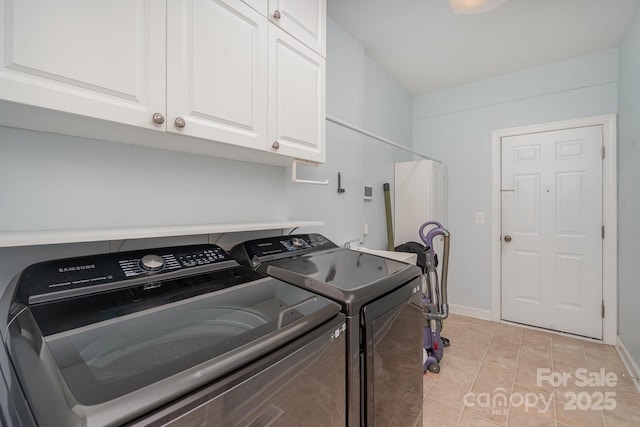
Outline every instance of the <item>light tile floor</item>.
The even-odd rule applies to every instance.
[[[640,395],[614,347],[524,328],[452,315],[445,322],[443,335],[451,340],[451,347],[446,348],[440,374],[427,372],[424,376],[423,426],[472,426],[559,427],[574,426],[578,427],[603,426],[609,427],[640,426]]]

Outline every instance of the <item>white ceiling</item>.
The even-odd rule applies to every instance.
[[[328,0],[328,12],[331,18],[363,45],[368,55],[381,66],[411,94],[423,93],[489,78],[617,47],[638,5],[639,0],[510,0],[488,13],[477,15],[455,15],[447,0]]]

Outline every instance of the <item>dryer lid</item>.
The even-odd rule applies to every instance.
[[[357,312],[362,305],[379,297],[420,276],[420,270],[415,266],[379,256],[357,251],[340,248],[336,248],[311,254],[269,261],[261,265],[259,270],[265,272],[271,276],[305,288],[321,294],[340,302],[346,308],[348,313]]]

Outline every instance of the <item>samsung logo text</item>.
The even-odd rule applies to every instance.
[[[95,264],[88,264],[86,265],[82,265],[67,267],[63,267],[58,269],[59,273],[61,273],[77,271],[87,270],[96,268]]]

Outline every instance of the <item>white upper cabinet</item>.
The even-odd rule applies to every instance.
[[[259,12],[264,16],[266,17],[268,12],[268,4],[266,0],[241,0]]]
[[[265,150],[267,145],[267,32],[268,22],[262,15],[239,0],[173,0],[168,3],[167,72],[167,131],[224,142],[240,146]]]
[[[269,19],[275,24],[318,53],[323,57],[326,57],[326,0],[269,0]]]
[[[152,119],[155,112],[164,112],[165,100],[165,6],[158,7],[155,0],[121,0],[99,1],[75,0],[56,1],[28,0],[3,0],[0,4],[0,55],[2,62],[0,69],[0,98],[9,101],[37,106],[141,127],[154,128],[158,126]]]
[[[325,148],[325,59],[277,27],[269,27],[269,75],[271,79],[269,87],[269,138],[271,150],[289,156],[316,162],[325,162],[326,155]]]
[[[270,164],[287,165],[293,158],[325,162],[325,52],[326,0],[72,0],[58,1],[36,0],[0,0],[0,125],[73,135]],[[277,8],[280,18],[273,18],[272,7]]]

